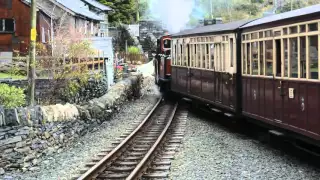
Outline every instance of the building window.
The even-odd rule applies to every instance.
[[[14,19],[0,19],[0,32],[14,32],[15,28],[14,28],[15,26]]]

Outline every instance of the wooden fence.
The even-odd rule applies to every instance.
[[[116,54],[116,58],[120,60],[123,59],[124,64],[125,63],[137,65],[138,64],[143,64],[148,62],[148,57],[144,54],[133,54],[122,52]]]
[[[49,56],[36,56],[36,74],[42,74],[44,77],[50,74],[57,73],[61,72],[66,67],[71,67],[73,71],[75,70],[79,70],[84,68],[89,71],[93,71],[101,73],[104,73],[105,57],[101,56],[104,54],[98,54],[98,56],[83,58],[57,58]],[[0,72],[13,71],[28,72],[28,57],[15,57],[11,58],[11,62],[8,61],[6,57],[0,57],[0,65]],[[7,61],[1,61],[3,59]]]

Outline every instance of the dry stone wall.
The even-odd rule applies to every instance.
[[[100,98],[96,98],[81,106],[79,105],[67,104],[63,105],[59,104],[50,106],[38,106],[31,108],[21,108],[13,110],[9,116],[12,116],[10,120],[10,126],[6,126],[0,127],[0,175],[7,171],[18,170],[25,171],[30,170],[32,171],[40,169],[36,166],[40,161],[41,157],[47,155],[61,151],[67,146],[76,141],[78,137],[83,135],[89,132],[104,121],[107,121],[113,112],[117,111],[122,104],[129,99],[138,98],[140,94],[142,78],[140,74],[135,74],[111,87],[108,93]],[[3,121],[9,122],[8,118]]]

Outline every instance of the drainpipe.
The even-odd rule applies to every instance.
[[[52,16],[56,6],[55,4],[51,13],[51,19],[50,23],[51,29],[50,27],[51,31],[51,45],[52,43],[51,52],[53,54],[51,54],[53,57],[54,49],[53,51],[54,47],[54,35],[53,26],[53,22],[52,18],[53,20]]]

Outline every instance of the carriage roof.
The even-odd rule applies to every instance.
[[[240,21],[229,22],[231,23],[219,24],[209,25],[207,26],[203,26],[191,29],[185,30],[175,34],[172,34],[172,37],[186,36],[191,35],[198,35],[202,34],[215,33],[227,31],[232,31],[237,29],[243,25],[253,20],[238,20]]]
[[[318,13],[320,13],[320,4],[316,4],[318,5],[315,5],[299,9],[283,13],[273,15],[265,17],[260,18],[250,22],[242,26],[241,28],[244,28],[256,26],[260,25],[274,22],[293,18],[298,17],[310,15]]]

